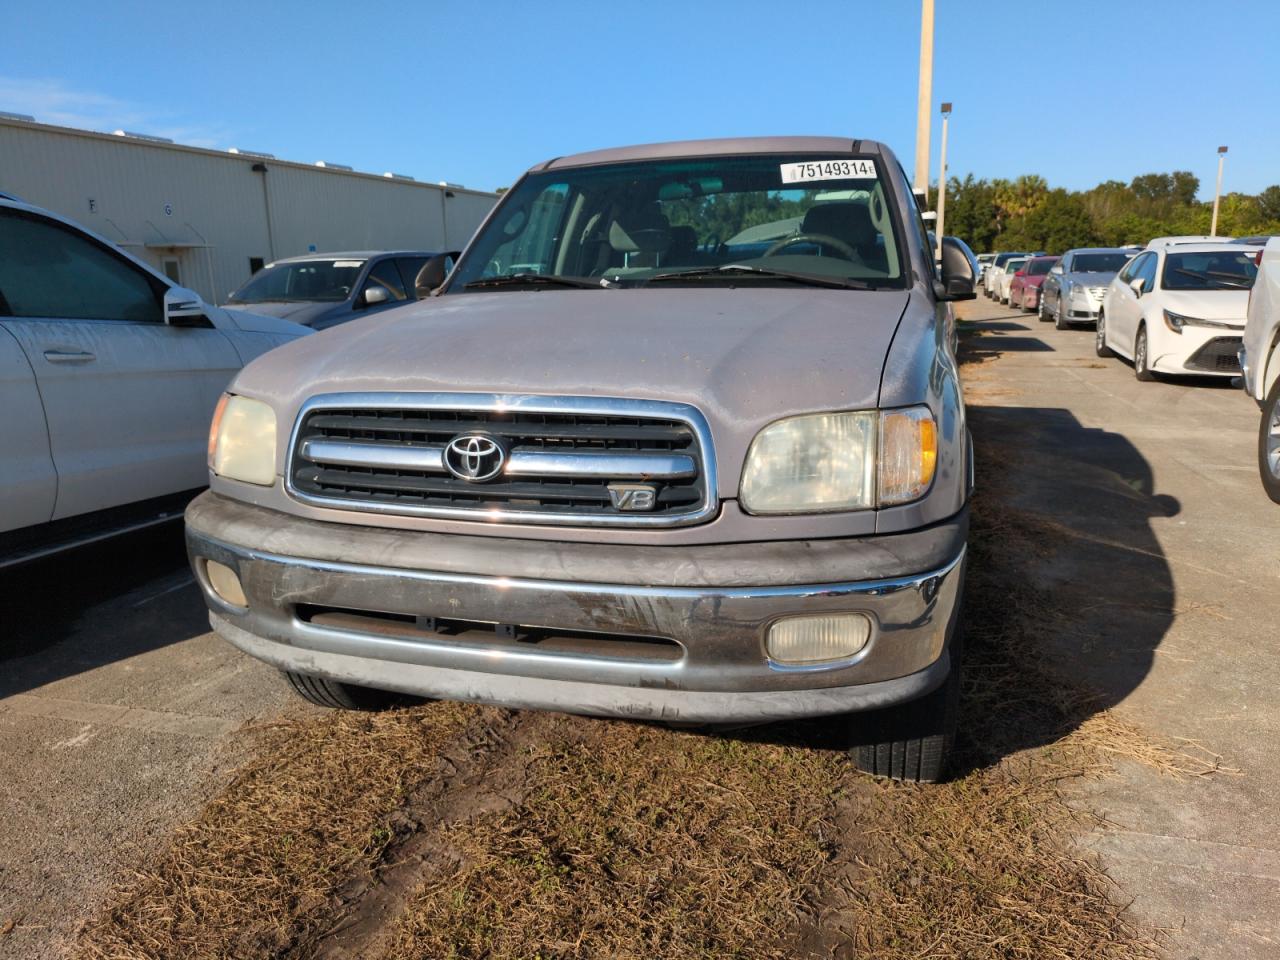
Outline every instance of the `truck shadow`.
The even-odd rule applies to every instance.
[[[197,586],[190,579],[181,522],[174,523],[74,550],[4,572],[0,585],[0,698],[23,692],[208,632],[207,612]]]

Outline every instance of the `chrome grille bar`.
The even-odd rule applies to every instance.
[[[504,473],[513,476],[550,476],[572,478],[650,479],[658,480],[688,478],[697,475],[693,458],[682,455],[581,453],[564,453],[516,450],[511,453]],[[394,446],[366,443],[308,440],[302,444],[302,456],[311,461],[324,464],[375,469],[404,470],[444,473],[443,446]]]

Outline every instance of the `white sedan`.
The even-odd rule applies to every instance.
[[[187,500],[206,484],[207,430],[215,406],[232,376],[253,358],[310,330],[286,320],[221,309],[206,302],[106,240],[49,211],[0,195],[0,407],[4,420],[0,461],[0,568],[106,536],[180,516]]]
[[[1112,281],[1107,290],[1097,322],[1096,351],[1100,358],[1117,354],[1133,361],[1136,378],[1142,381],[1153,381],[1158,373],[1229,377],[1240,376],[1239,353],[1250,291],[1256,275],[1255,252],[1238,244],[1220,241],[1215,243],[1158,244],[1135,257]]]
[[[995,289],[994,293],[995,299],[1003,303],[1009,303],[1010,288],[1016,273],[1024,268],[1031,257],[1017,257],[1006,262],[1003,268],[997,275],[994,283]]]

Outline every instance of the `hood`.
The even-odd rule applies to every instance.
[[[311,332],[299,324],[279,317],[240,309],[220,308],[235,326],[243,331],[296,337]]]
[[[1191,317],[1228,323],[1243,328],[1246,322],[1249,294],[1249,290],[1172,291],[1161,290],[1160,305],[1174,312]]]
[[[226,309],[236,312],[245,312],[286,319],[309,326],[328,314],[346,308],[346,303],[299,301],[269,301],[265,302],[240,305],[229,305]]]
[[[877,407],[885,357],[908,301],[908,292],[742,287],[501,292],[447,295],[328,330],[286,345],[244,368],[233,389],[272,402],[283,423],[292,423],[302,402],[315,395],[334,392],[436,391],[621,397],[685,402],[698,408],[709,420],[724,478],[735,474],[756,431],[769,422],[792,414]]]
[[[1093,286],[1107,286],[1117,276],[1118,271],[1110,272],[1075,272],[1064,274],[1063,279],[1064,284],[1076,284],[1088,287]]]
[[[1024,276],[1021,280],[1024,288],[1033,287],[1040,287],[1045,279],[1046,275],[1038,275],[1034,276]]]

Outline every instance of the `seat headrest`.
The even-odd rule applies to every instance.
[[[856,248],[874,244],[877,232],[872,222],[869,210],[865,204],[845,201],[817,203],[806,212],[800,228],[801,233],[827,235],[846,242]]]
[[[652,207],[639,210],[626,212],[612,221],[609,232],[609,243],[614,250],[625,253],[664,253],[671,243],[670,225],[666,217]]]

